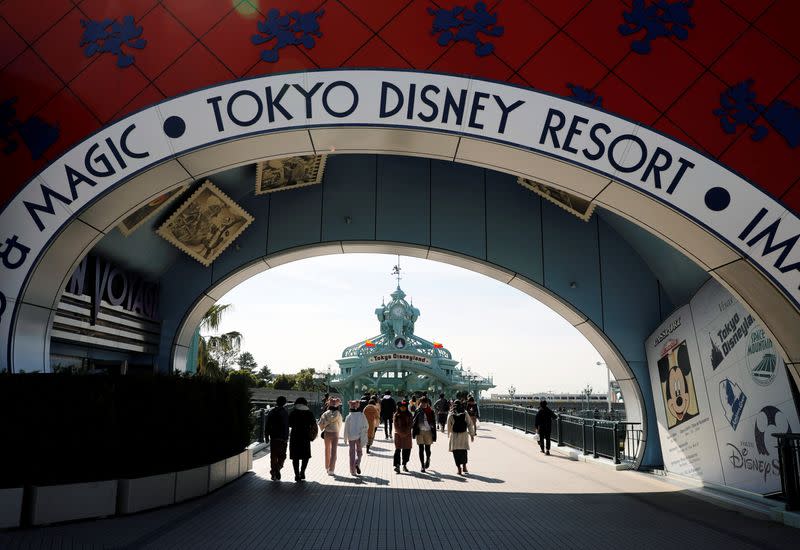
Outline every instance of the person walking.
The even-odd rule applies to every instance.
[[[547,405],[547,401],[543,399],[540,402],[540,407],[535,417],[535,427],[536,431],[539,436],[539,445],[542,453],[550,455],[551,438],[552,420],[558,417]]]
[[[305,473],[311,454],[311,442],[316,438],[318,430],[313,412],[309,409],[307,400],[301,396],[295,400],[293,409],[289,414],[288,420],[291,430],[289,442],[289,454],[292,461],[296,483],[305,480]]]
[[[380,411],[386,439],[390,439],[392,436],[392,429],[393,417],[396,411],[396,403],[391,394],[391,390],[387,390],[381,401]]]
[[[377,405],[377,400],[373,396],[364,409],[363,413],[368,423],[368,436],[366,448],[366,453],[370,455],[370,449],[373,443],[376,432],[378,428],[380,416],[380,411]]]
[[[450,403],[445,397],[445,393],[440,393],[439,398],[434,405],[434,410],[436,414],[436,417],[439,428],[444,433],[446,429],[447,419],[450,407]]]
[[[276,401],[276,406],[271,409],[268,414],[266,420],[265,439],[269,441],[270,445],[270,472],[272,481],[277,481],[281,479],[280,472],[284,464],[286,458],[287,444],[289,437],[289,428],[288,413],[285,408],[286,400],[285,396],[279,396]]]
[[[450,413],[447,422],[447,429],[449,437],[449,449],[452,453],[458,470],[458,475],[463,475],[468,473],[467,465],[468,459],[468,451],[470,448],[470,441],[474,441],[475,433],[475,426],[470,416],[467,412],[462,402],[457,398],[453,404],[453,409]]]
[[[342,404],[338,398],[332,397],[328,399],[328,408],[320,417],[318,424],[324,438],[325,452],[325,467],[328,475],[333,475],[335,468],[339,435],[342,425],[342,415],[338,408]]]
[[[396,473],[400,473],[400,466],[402,460],[403,471],[408,471],[407,464],[410,458],[410,454],[413,443],[412,440],[412,426],[413,418],[408,409],[408,403],[405,401],[401,401],[393,418],[394,426],[394,436],[395,450],[393,464]]]
[[[343,434],[345,444],[349,445],[350,473],[354,476],[361,474],[360,464],[362,456],[363,447],[367,444],[368,427],[368,423],[364,414],[359,410],[361,405],[360,400],[352,400],[348,402],[350,412],[345,420]]]
[[[467,400],[466,409],[468,413],[471,418],[476,429],[478,424],[479,416],[479,408],[477,403],[472,395],[469,395]]]
[[[412,434],[416,439],[418,446],[421,465],[421,471],[424,472],[430,467],[431,445],[436,441],[435,416],[434,412],[427,397],[422,397],[419,402],[419,407],[413,418],[412,429]]]

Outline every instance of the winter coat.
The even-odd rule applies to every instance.
[[[308,438],[310,430],[310,426],[315,424],[315,419],[313,414],[307,406],[303,405],[295,405],[293,409],[289,414],[288,420],[291,431],[289,442],[290,459],[307,459],[311,457],[311,443]]]
[[[267,439],[287,441],[289,438],[289,432],[288,413],[285,407],[281,406],[281,407],[276,406],[271,409],[267,415],[265,431],[265,438]]]
[[[433,409],[429,408],[427,409],[421,408],[413,415],[412,428],[412,436],[416,437],[421,432],[421,428],[424,423],[423,419],[427,416],[430,432],[431,430],[433,442],[435,442],[437,437],[435,415]]]
[[[366,418],[368,422],[370,433],[373,433],[379,424],[380,418],[380,413],[379,408],[375,405],[367,405],[364,409],[363,413]]]
[[[439,398],[441,399],[437,400],[433,407],[437,415],[438,414],[443,414],[445,415],[449,413],[450,404],[448,400],[444,398]]]
[[[555,413],[545,405],[546,406],[540,408],[536,414],[534,423],[537,431],[543,434],[550,434],[552,427],[552,420],[556,418]]]
[[[380,405],[381,405],[380,409],[381,419],[387,419],[392,418],[396,411],[397,406],[395,400],[389,395],[384,395],[381,401]]]
[[[347,444],[351,441],[359,441],[361,446],[366,445],[368,437],[368,421],[362,412],[357,412],[351,411],[345,420],[343,435],[345,444]]]
[[[449,437],[449,451],[460,450],[470,450],[470,441],[476,434],[475,424],[470,415],[465,412],[461,413],[450,412],[447,421],[447,430]],[[456,414],[463,414],[467,423],[467,430],[464,432],[453,432],[454,421]]]
[[[321,416],[318,423],[320,430],[326,433],[336,433],[338,435],[342,426],[342,414],[337,410],[332,410],[328,409]]]
[[[394,430],[394,441],[396,449],[410,449],[413,447],[412,432],[412,424],[413,420],[412,416],[408,411],[404,412],[398,412],[395,413],[393,420]]]

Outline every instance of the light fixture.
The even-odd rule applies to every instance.
[[[569,283],[570,288],[577,288],[577,283],[574,281],[573,281]]]

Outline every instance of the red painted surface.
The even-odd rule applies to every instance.
[[[474,0],[44,0],[7,0],[0,2],[0,103],[14,96],[17,118],[35,116],[59,128],[60,136],[41,159],[33,160],[26,146],[0,158],[3,171],[0,196],[2,202],[46,164],[98,127],[170,96],[241,77],[307,69],[345,67],[389,67],[461,73],[528,86],[569,97],[568,82],[592,90],[602,97],[603,108],[647,124],[722,161],[800,214],[800,146],[793,148],[773,128],[761,142],[751,140],[752,130],[741,125],[733,136],[723,132],[713,110],[719,107],[720,93],[737,83],[751,78],[758,103],[766,105],[780,99],[800,108],[800,36],[795,25],[800,17],[800,4],[794,0],[696,0],[690,11],[694,25],[686,40],[659,38],[653,41],[650,55],[632,53],[630,43],[641,35],[623,37],[617,30],[629,0],[503,0],[486,2],[506,31],[499,37],[483,37],[495,45],[492,55],[476,57],[472,43],[460,42],[441,47],[431,29],[433,19],[427,8],[474,7]],[[290,46],[281,50],[278,63],[266,63],[259,58],[263,46],[254,46],[250,39],[269,10],[324,10],[315,47]],[[81,19],[121,18],[132,14],[148,42],[143,50],[126,50],[136,57],[132,66],[119,68],[112,53],[86,57],[79,43],[82,34]]]

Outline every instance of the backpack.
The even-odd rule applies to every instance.
[[[454,415],[453,432],[458,433],[462,433],[467,431],[467,423],[465,413],[461,413]]]

